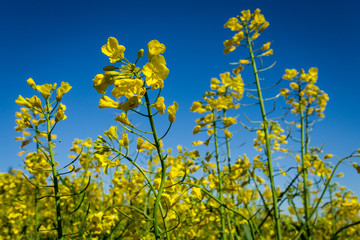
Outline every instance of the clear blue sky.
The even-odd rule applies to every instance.
[[[189,111],[192,101],[201,99],[203,92],[209,89],[210,78],[232,69],[228,63],[245,56],[237,52],[224,56],[222,42],[232,36],[232,32],[222,27],[229,18],[240,14],[241,10],[260,8],[271,25],[258,40],[262,42],[273,41],[274,56],[269,57],[277,62],[276,67],[267,73],[268,81],[277,81],[283,74],[285,68],[319,68],[319,85],[330,97],[325,120],[318,124],[311,141],[314,146],[326,143],[325,150],[341,157],[360,147],[360,117],[359,96],[360,81],[358,76],[360,49],[358,45],[360,38],[358,12],[360,6],[358,1],[237,1],[118,1],[64,1],[2,1],[0,12],[0,20],[1,92],[0,96],[1,128],[0,149],[1,153],[0,170],[7,171],[9,167],[19,168],[22,164],[21,159],[16,155],[19,151],[19,142],[14,142],[15,112],[20,109],[15,102],[19,94],[30,98],[34,92],[25,82],[30,76],[39,84],[67,81],[74,87],[64,98],[68,119],[57,128],[57,133],[62,142],[58,147],[59,152],[67,152],[74,138],[84,139],[88,137],[95,139],[113,124],[114,111],[97,108],[99,96],[92,87],[92,80],[95,75],[102,72],[102,66],[110,65],[106,56],[102,54],[100,49],[110,36],[116,37],[126,48],[126,57],[135,58],[137,51],[154,38],[167,46],[165,56],[170,73],[166,80],[163,95],[168,106],[174,100],[178,102],[180,107],[174,127],[166,139],[169,146],[180,144],[191,147],[191,141],[200,139],[191,135],[195,119],[200,116]],[[352,167],[342,167],[345,177],[341,182],[359,194],[360,188],[356,183],[360,178]]]

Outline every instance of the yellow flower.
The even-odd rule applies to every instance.
[[[41,101],[38,97],[34,95],[33,97],[29,99],[29,98],[26,99],[33,107],[38,108],[39,112],[42,107]]]
[[[103,95],[99,102],[99,106],[97,107],[102,108],[111,108],[122,109],[122,104],[117,102],[116,102],[109,97],[105,95]]]
[[[196,141],[191,144],[194,146],[196,146],[204,144],[204,142],[200,140],[198,141]]]
[[[34,89],[35,91],[36,89],[36,85],[33,79],[31,78],[30,77],[27,81],[28,85]]]
[[[254,30],[258,30],[262,24],[266,22],[265,19],[264,15],[260,13],[261,11],[260,9],[256,9],[252,15],[253,21],[252,19],[250,26],[249,24],[249,28]]]
[[[103,74],[97,74],[93,80],[94,82],[93,88],[95,88],[98,93],[105,93],[107,88],[112,84],[114,83],[114,79],[111,75],[107,74],[109,72],[105,72],[105,75]]]
[[[93,78],[94,83],[93,87],[97,90],[98,93],[105,93],[108,86],[108,82],[105,80],[107,80],[103,74],[97,74],[94,79]]]
[[[240,18],[241,21],[249,21],[251,17],[251,13],[250,10],[244,10],[241,12],[242,16]]]
[[[234,46],[229,47],[224,49],[224,54],[227,54],[235,50],[237,48]]]
[[[231,77],[229,72],[224,73],[220,74],[220,77],[225,87],[229,87],[239,94],[239,95],[235,97],[239,100],[242,98],[242,95],[244,91],[244,84],[241,75],[236,75],[236,77]]]
[[[110,57],[110,62],[113,63],[114,63],[121,60],[124,56],[125,47],[119,44],[117,39],[113,37],[109,37],[108,40],[107,44],[103,45],[102,48],[102,52],[106,55]]]
[[[234,75],[238,75],[244,68],[244,66],[240,65],[234,69],[232,70],[234,71],[232,71]]]
[[[260,35],[259,32],[255,31],[257,32],[254,32],[251,38],[252,40],[256,40]]]
[[[223,118],[224,126],[224,127],[228,127],[234,124],[236,124],[237,121],[236,118],[230,117],[226,118]]]
[[[231,138],[232,137],[232,133],[227,129],[224,129],[223,131],[225,135],[226,138]]]
[[[343,174],[342,172],[336,175],[338,177],[343,177],[344,176],[344,172]]]
[[[324,157],[324,159],[328,159],[333,157],[333,154],[326,154]]]
[[[140,98],[145,94],[145,90],[143,86],[143,81],[140,79],[134,79],[128,78],[130,79],[123,79],[115,80],[114,84],[115,86],[111,93],[114,97],[119,98],[122,96],[124,96],[129,99],[134,96],[139,96]]]
[[[225,22],[224,28],[228,28],[233,31],[241,31],[243,28],[243,26],[239,24],[239,22],[237,18],[233,17],[234,18],[230,18],[226,24]]]
[[[173,123],[175,120],[175,116],[176,112],[178,109],[178,105],[174,100],[173,105],[169,106],[167,109],[167,110],[169,114],[169,119],[170,123]]]
[[[203,113],[207,111],[202,107],[202,103],[198,101],[194,101],[191,108],[190,107],[190,111],[199,113]]]
[[[20,106],[24,106],[28,108],[31,108],[32,107],[31,103],[30,103],[20,95],[19,96],[17,100],[15,100],[15,104],[16,103]]]
[[[120,144],[127,149],[128,149],[129,145],[128,134],[124,132],[122,135],[122,140],[121,138]]]
[[[286,72],[283,76],[282,78],[287,80],[291,80],[298,75],[298,73],[296,69],[286,69],[285,72]]]
[[[129,98],[126,102],[122,104],[121,109],[121,110],[126,111],[128,111],[137,107],[140,101],[140,99],[136,96],[132,96],[134,97]]]
[[[299,87],[297,83],[293,82],[291,82],[290,85],[291,88],[295,90],[299,90]]]
[[[89,138],[85,140],[81,145],[81,146],[88,147],[92,147],[93,143],[91,139]]]
[[[144,139],[142,137],[138,137],[140,138],[137,138],[137,150],[139,151],[141,148],[144,142]]]
[[[191,193],[191,195],[199,199],[200,200],[202,200],[202,190],[199,188],[194,188]]]
[[[126,114],[123,112],[115,118],[115,120],[128,126],[132,126],[132,125],[128,119]]]
[[[309,69],[308,74],[303,73],[302,75],[301,73],[301,76],[302,80],[303,80],[310,83],[316,83],[316,82],[318,78],[318,69],[315,67],[313,67]]]
[[[151,87],[152,90],[159,88],[163,88],[163,82],[167,77],[169,73],[169,69],[166,67],[166,63],[165,58],[161,55],[155,55],[151,57],[151,61],[147,63],[143,66],[142,72],[146,77],[146,84]]]
[[[265,51],[269,49],[270,49],[270,47],[271,43],[269,42],[268,42],[262,46],[261,51]]]
[[[260,34],[261,33],[270,25],[269,22],[265,21],[261,26],[259,29]]]
[[[360,173],[360,166],[358,166],[358,164],[354,162],[353,165],[353,166],[356,170],[359,175]]]
[[[271,49],[262,54],[262,56],[266,56],[273,55],[273,49]]]
[[[217,90],[219,88],[219,84],[221,83],[219,80],[215,78],[211,78],[211,82],[210,87],[212,90]]]
[[[154,105],[153,107],[159,111],[159,114],[164,114],[165,112],[166,107],[164,103],[164,97],[159,97],[157,101]]]
[[[69,91],[72,87],[68,84],[70,83],[64,82],[62,82],[60,87],[57,90],[56,102],[57,100],[58,102],[61,101],[63,95]]]
[[[164,53],[166,49],[165,45],[160,43],[159,41],[155,40],[151,40],[148,44],[148,50],[149,48],[148,54],[148,58],[150,61],[152,57],[156,55],[158,55]]]
[[[106,136],[110,138],[108,139],[118,139],[117,131],[117,127],[116,126],[112,126],[108,129],[110,130],[105,131],[104,134]]]
[[[36,88],[39,93],[46,99],[48,98],[50,94],[52,89],[52,85],[50,84],[45,84],[41,85],[37,85]]]
[[[192,133],[195,135],[195,134],[199,133],[201,129],[201,125],[196,125],[195,128],[194,128]]]
[[[61,103],[60,104],[56,113],[55,121],[58,122],[61,120],[65,120],[67,117],[64,112],[66,110],[66,106]]]

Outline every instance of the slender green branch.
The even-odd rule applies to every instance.
[[[302,163],[303,181],[303,199],[305,211],[305,223],[307,223],[309,219],[309,205],[310,207],[309,200],[308,188],[307,177],[307,169],[305,163],[305,149],[306,145],[305,140],[305,136],[307,140],[307,137],[308,129],[306,129],[306,137],[304,131],[305,131],[304,124],[304,114],[303,116],[304,111],[304,107],[302,103],[301,96],[301,80],[302,79],[298,78],[298,84],[299,88],[298,93],[299,108],[300,112],[301,136],[301,159]],[[312,237],[311,236],[309,225],[306,228],[307,239],[308,238]]]
[[[268,129],[268,120],[267,120],[265,108],[263,100],[261,88],[258,73],[253,50],[252,45],[251,39],[249,34],[249,30],[247,26],[244,26],[245,31],[246,35],[248,49],[250,54],[251,62],[256,83],[258,96],[264,127],[264,131],[266,142],[266,150],[265,152],[267,156],[267,162],[270,181],[273,201],[273,207],[275,220],[276,230],[276,235],[278,240],[282,240],[282,237],[280,225],[280,217],[275,186],[273,171],[272,163],[271,148]]]
[[[145,92],[145,97],[147,110],[148,112],[151,129],[153,133],[154,140],[155,146],[157,150],[161,165],[161,180],[154,206],[154,230],[156,239],[159,240],[161,236],[161,234],[158,229],[159,224],[157,219],[159,206],[160,206],[161,196],[163,192],[166,174],[166,169],[165,160],[162,153],[162,148],[161,150],[160,144],[152,114],[150,101],[147,92]],[[165,218],[163,218],[164,225],[166,234],[168,240],[170,240],[170,236],[168,231],[167,230],[167,222]]]
[[[223,192],[222,190],[223,186],[221,172],[219,156],[218,141],[217,131],[216,120],[215,112],[216,111],[212,110],[213,124],[214,136],[215,152],[215,156],[217,168],[217,173],[219,181],[218,184],[218,192],[220,201],[223,203]],[[220,210],[221,228],[221,233],[222,239],[227,239],[226,229],[225,220],[224,210],[222,206],[220,206],[219,212]]]
[[[53,149],[53,145],[51,137],[51,133],[52,129],[51,130],[50,115],[50,107],[49,98],[47,98],[46,101],[46,112],[45,116],[47,124],[47,131],[48,149],[50,156],[51,165],[54,187],[55,201],[56,209],[57,231],[58,235],[58,239],[63,239],[62,219],[61,212],[60,196],[58,179],[58,175],[57,170],[55,164],[54,154]]]

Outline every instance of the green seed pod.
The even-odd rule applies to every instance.
[[[102,69],[105,71],[115,71],[113,70],[117,69],[117,67],[111,66],[107,66]]]

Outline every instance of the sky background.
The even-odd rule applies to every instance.
[[[114,125],[115,110],[97,108],[100,97],[92,86],[92,80],[96,74],[102,73],[102,67],[110,64],[107,57],[101,51],[101,46],[105,44],[110,36],[116,37],[121,45],[126,46],[125,56],[134,61],[138,50],[142,48],[147,49],[147,43],[154,38],[166,45],[165,56],[170,73],[165,82],[165,87],[162,92],[167,106],[176,100],[180,106],[175,124],[166,138],[166,147],[174,147],[179,144],[192,149],[191,142],[204,138],[192,135],[192,130],[195,125],[194,120],[201,116],[189,111],[193,101],[200,100],[203,93],[209,89],[210,79],[234,68],[228,63],[247,57],[244,51],[236,51],[227,55],[223,55],[223,41],[231,38],[233,34],[230,30],[222,28],[229,18],[239,15],[242,10],[260,8],[271,26],[257,39],[258,47],[271,40],[275,55],[268,57],[269,65],[276,60],[276,66],[265,73],[266,80],[264,86],[271,85],[282,77],[286,68],[307,69],[318,66],[319,72],[318,86],[330,95],[325,119],[317,125],[311,140],[311,145],[319,146],[325,143],[324,151],[343,157],[360,147],[359,67],[360,63],[358,1],[211,1],[107,1],[103,4],[99,1],[64,1],[1,1],[0,18],[1,93],[0,95],[1,125],[0,152],[1,150],[0,171],[7,171],[10,167],[21,168],[22,164],[21,158],[17,156],[20,143],[13,140],[19,134],[14,131],[15,123],[15,112],[20,110],[15,101],[20,93],[23,97],[31,97],[35,92],[27,85],[26,80],[31,77],[37,84],[69,82],[73,89],[62,99],[67,108],[66,114],[69,118],[57,126],[55,131],[62,143],[57,146],[57,151],[66,156],[74,138],[85,139],[89,137],[94,140],[112,125]],[[359,182],[360,178],[353,167],[344,165],[341,169],[345,174],[345,178],[339,179],[340,185],[345,185],[358,194],[360,190]],[[233,150],[234,156],[251,150],[253,135],[246,133],[238,126],[233,130],[247,137],[240,140],[238,145],[244,144],[243,148]],[[235,113],[242,117],[245,112],[260,114],[257,109],[245,109]],[[244,71],[244,82],[253,82],[252,76]],[[167,115],[163,120],[159,120],[160,129],[167,127]],[[140,64],[146,63],[146,57]]]

